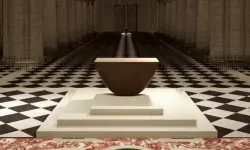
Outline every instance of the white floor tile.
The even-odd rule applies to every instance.
[[[220,127],[224,127],[224,128],[226,127],[228,129],[237,130],[247,125],[247,123],[240,122],[232,120],[226,119],[222,118],[224,119],[221,119],[212,123],[212,124]]]
[[[195,104],[198,105],[207,107],[211,108],[215,108],[224,104],[216,102],[210,101],[202,101]]]
[[[216,97],[214,96],[203,94],[197,94],[190,96],[193,98],[205,100],[210,99]]]
[[[20,100],[29,98],[36,97],[36,96],[29,94],[19,94],[21,95],[9,96],[12,98]]]
[[[233,101],[227,104],[237,106],[245,108],[250,108],[250,103],[248,102],[240,101],[236,100],[238,101]]]
[[[32,110],[21,112],[21,114],[25,115],[32,118],[36,117],[50,114],[50,111],[42,109],[36,109]]]
[[[0,137],[6,138],[10,137],[9,138],[24,137],[33,137],[21,131],[16,131],[14,132],[13,132],[5,134],[0,135]]]
[[[2,109],[0,109],[0,117],[3,116],[5,116],[17,113],[17,112],[14,111],[6,108]]]
[[[232,94],[224,94],[219,96],[219,97],[225,98],[235,100],[237,100],[245,97],[243,96]]]
[[[32,118],[27,119],[23,120],[22,120],[10,123],[7,124],[19,130],[27,129],[30,128],[38,126],[42,124],[43,123],[39,121]]]
[[[235,137],[248,138],[250,137],[250,134],[245,133],[238,131],[234,131],[224,136],[225,137]]]
[[[51,99],[55,99],[64,97],[62,96],[64,95],[56,94],[48,94],[50,95],[39,96],[39,97],[50,100]]]
[[[9,108],[23,105],[28,104],[22,101],[16,100],[8,102],[0,103],[0,106],[2,106],[6,108]]]
[[[214,116],[223,118],[231,115],[235,113],[227,111],[216,109],[211,109],[206,111],[205,111],[202,113]]]
[[[250,108],[246,108],[248,109],[245,109],[237,113],[250,116]]]
[[[57,105],[57,103],[53,101],[48,100],[46,101],[45,101],[33,103],[31,104],[37,107],[44,108],[44,107],[48,107]]]

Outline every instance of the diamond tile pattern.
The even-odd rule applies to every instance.
[[[150,88],[165,87],[173,88],[188,87],[200,88],[209,87],[227,88],[228,87],[250,87],[250,83],[247,83],[241,80],[226,72],[219,72],[215,70],[207,68],[203,66],[199,67],[195,67],[191,66],[184,68],[180,68],[180,66],[174,66],[167,63],[162,62],[154,76],[149,86]],[[0,84],[0,87],[6,88],[13,87],[23,87],[30,88],[47,87],[52,88],[71,87],[75,88],[94,87],[100,88],[105,87],[102,81],[95,68],[94,64],[90,64],[88,65],[84,65],[79,69],[72,67],[65,67],[63,71],[59,71],[57,67],[50,66],[34,71],[28,71],[20,76],[15,78],[7,84]],[[39,96],[41,94],[45,93],[35,92],[33,95]],[[221,93],[213,92],[212,95],[217,95]]]
[[[243,134],[245,138],[246,137],[250,137],[250,101],[248,101],[250,97],[250,89],[239,89],[235,90],[227,89],[220,89],[208,90],[204,89],[204,92],[198,92],[195,94],[191,93],[191,94],[187,93],[198,107],[204,113],[207,118],[215,127],[218,131],[220,137],[242,137]]]
[[[197,106],[204,114],[207,118],[214,126],[218,131],[220,137],[250,137],[250,101],[247,100],[250,98],[250,89],[239,89],[235,90],[229,89],[197,89],[183,88]],[[9,91],[0,93],[4,99],[0,100],[0,137],[35,137],[36,131],[49,115],[64,96],[68,92],[66,91],[58,93],[52,91],[47,91],[43,90],[34,92],[26,92],[11,90]],[[16,102],[16,105],[9,107],[5,104],[9,102]],[[30,98],[26,96],[26,99],[23,95],[33,95],[34,97]],[[225,98],[228,94],[233,98]],[[239,95],[243,98],[238,99]],[[11,97],[15,97],[17,99],[9,98]],[[24,102],[26,103],[19,103]]]
[[[0,137],[34,137],[37,129],[53,110],[55,107],[61,100],[67,92],[67,91],[62,92],[58,93],[50,91],[42,90],[34,92],[25,92],[17,90],[11,90],[6,92],[0,92],[1,96],[0,101]]]

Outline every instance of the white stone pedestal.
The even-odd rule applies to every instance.
[[[85,89],[71,90],[58,105],[37,131],[37,138],[108,138],[112,137],[121,138],[217,138],[217,131],[197,107],[184,91],[171,89],[145,89],[140,96],[126,97],[115,96],[107,89],[103,89],[87,88]]]

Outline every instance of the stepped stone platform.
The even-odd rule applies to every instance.
[[[115,96],[108,89],[86,88],[84,89],[72,89],[67,94],[37,131],[37,137],[40,138],[183,138],[217,138],[217,131],[184,91],[173,89],[151,89],[147,88],[139,96]]]

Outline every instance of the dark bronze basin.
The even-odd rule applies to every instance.
[[[148,85],[157,69],[159,62],[157,58],[97,58],[95,61],[96,67],[98,72],[102,79],[104,83],[115,95],[122,96],[133,96],[137,95],[145,89]]]

